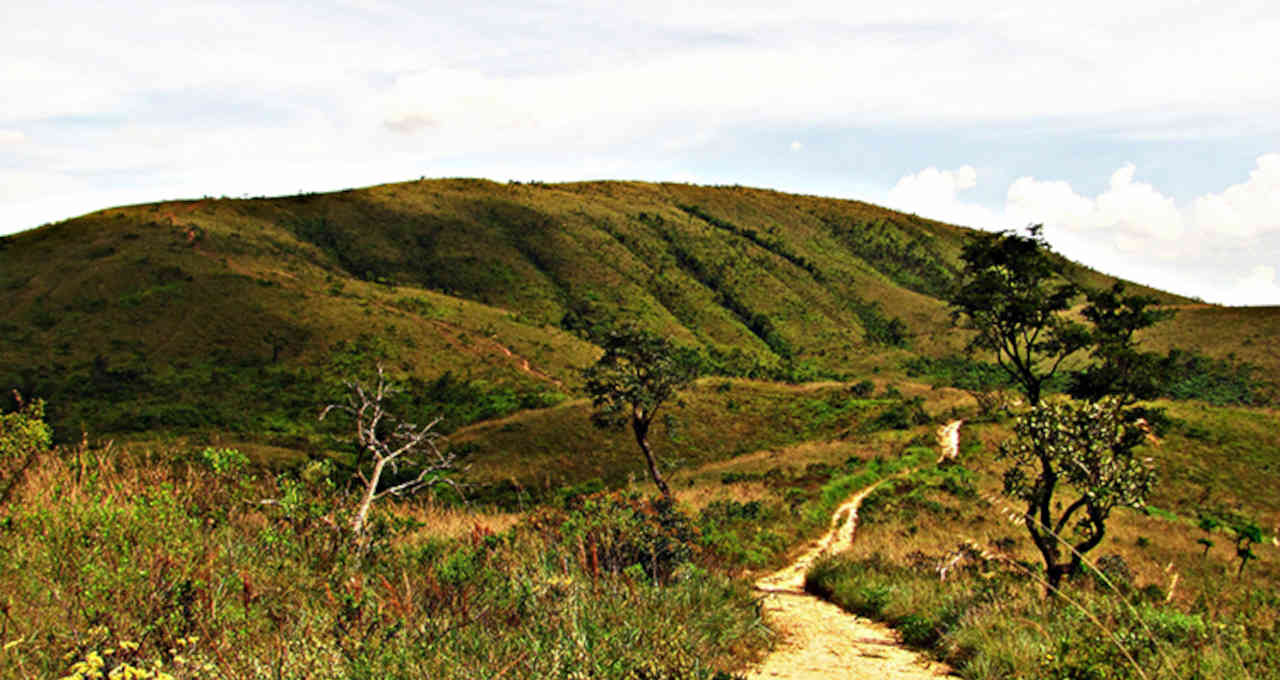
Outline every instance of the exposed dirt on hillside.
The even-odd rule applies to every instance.
[[[523,372],[545,381],[551,382],[558,387],[563,387],[562,382],[544,372],[532,367],[529,359],[514,353],[510,348],[494,340],[493,343],[504,355],[517,361],[519,369]]]
[[[812,680],[831,678],[875,678],[879,680],[923,680],[950,677],[948,668],[904,647],[895,633],[883,624],[849,614],[836,606],[804,592],[804,577],[809,567],[820,555],[838,553],[852,547],[859,505],[883,480],[856,493],[835,511],[830,530],[791,564],[758,580],[755,588],[768,593],[762,602],[765,618],[784,636],[779,646],[746,676],[753,680],[771,679]],[[958,429],[959,423],[955,422],[945,427]]]

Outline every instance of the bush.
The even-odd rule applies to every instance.
[[[891,429],[898,430],[905,430],[917,425],[922,425],[930,422],[930,416],[924,411],[923,406],[924,401],[922,397],[912,397],[904,399],[899,399],[879,414],[864,427],[868,431],[874,431]]]
[[[333,528],[344,521],[321,505],[335,494],[323,468],[288,476],[228,480],[202,465],[174,465],[174,450],[142,458],[115,449],[109,458],[90,448],[75,461],[42,455],[20,491],[24,500],[0,536],[0,586],[11,621],[21,622],[23,636],[5,647],[7,665],[31,677],[104,677],[114,671],[162,669],[176,677],[268,677],[357,678],[587,677],[614,680],[676,677],[706,680],[767,643],[752,593],[744,584],[690,564],[696,534],[676,512],[636,497],[598,496],[579,499],[569,510],[548,510],[500,535],[479,527],[458,537],[419,536],[411,513],[378,513],[378,521],[397,536],[358,556]]]
[[[575,547],[582,555],[592,573],[620,574],[630,567],[638,565],[654,582],[667,582],[677,567],[693,558],[697,550],[697,531],[687,517],[664,501],[643,499],[637,494],[614,492],[567,498],[565,510],[544,509],[536,512],[529,524],[539,529],[544,537],[560,545]]]
[[[206,447],[200,453],[201,460],[216,474],[225,476],[241,472],[249,463],[248,457],[237,449]]]
[[[1214,405],[1259,405],[1269,401],[1268,387],[1275,389],[1256,376],[1262,371],[1256,366],[1230,356],[1224,359],[1214,359],[1200,354],[1174,349],[1160,359],[1158,370],[1162,381],[1161,394],[1174,399],[1199,399]]]
[[[52,442],[51,430],[44,420],[44,402],[40,400],[24,402],[15,390],[14,394],[19,406],[18,411],[0,415],[0,473],[3,477],[0,481],[0,503],[5,502],[25,470],[32,464],[39,453],[48,449]]]
[[[865,379],[850,386],[848,390],[851,395],[857,398],[869,398],[874,391],[875,386],[872,381]]]

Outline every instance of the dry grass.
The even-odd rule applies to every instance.
[[[420,525],[397,538],[397,543],[409,545],[419,544],[427,538],[458,539],[478,532],[482,534],[505,532],[525,518],[525,513],[505,512],[446,505],[428,500],[424,501],[404,501],[385,503],[383,512],[411,521]]]

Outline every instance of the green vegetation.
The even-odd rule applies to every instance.
[[[862,204],[748,189],[626,183],[511,185],[442,179],[276,199],[183,201],[115,208],[8,238],[0,256],[0,286],[10,304],[0,311],[0,386],[47,400],[58,441],[75,441],[83,430],[100,434],[232,432],[262,445],[297,447],[314,432],[280,432],[277,425],[325,396],[298,393],[317,383],[342,379],[325,371],[333,346],[364,336],[379,338],[393,352],[393,365],[424,384],[445,375],[474,393],[467,404],[451,397],[442,427],[449,430],[578,394],[580,371],[599,357],[590,340],[624,319],[703,351],[709,374],[796,381],[856,377],[873,370],[895,374],[906,350],[927,358],[954,354],[966,340],[950,330],[943,296],[953,278],[966,231]],[[1234,350],[1272,375],[1273,360],[1242,338],[1225,345],[1206,337],[1178,344],[1219,360]],[[1085,286],[1109,285],[1110,280],[1069,263],[1061,270]],[[1135,287],[1167,304],[1189,301]]]
[[[663,476],[753,452],[784,447],[806,441],[848,437],[876,428],[870,422],[883,419],[896,425],[921,418],[920,406],[906,397],[859,398],[842,385],[816,386],[789,386],[750,381],[703,378],[655,419],[649,434],[653,444],[664,452],[656,461]],[[471,496],[512,509],[529,500],[549,500],[560,487],[597,480],[614,487],[634,476],[649,477],[632,432],[590,427],[592,411],[590,402],[582,400],[473,426],[450,436],[451,445],[466,455]]]
[[[44,420],[44,403],[40,401],[25,402],[15,390],[14,397],[18,404],[18,411],[0,414],[0,485],[0,508],[6,503],[23,476],[39,454],[51,444],[51,432]]]
[[[859,203],[732,187],[607,182],[555,185],[441,179],[275,199],[182,201],[111,209],[4,239],[0,252],[0,389],[0,623],[4,676],[275,677],[729,678],[765,650],[773,639],[746,584],[762,570],[785,565],[851,493],[881,482],[864,503],[854,550],[815,565],[808,587],[846,608],[891,622],[907,640],[974,678],[1275,677],[1280,561],[1270,529],[1280,524],[1280,428],[1274,412],[1278,313],[1210,307],[1098,274],[1048,252],[1040,234],[981,234]],[[933,464],[936,426],[964,418],[959,460]],[[1124,401],[1127,414],[1059,402],[1058,392]],[[630,433],[591,427],[592,415],[617,415]],[[318,417],[325,404],[347,405],[356,421]],[[1028,416],[1012,391],[1041,407]],[[650,477],[665,498],[643,497]]]
[[[924,465],[908,476],[882,485],[862,504],[858,542],[850,553],[815,563],[808,574],[806,588],[850,611],[889,623],[902,634],[904,642],[932,653],[966,678],[1048,677],[1095,678],[1280,677],[1271,659],[1280,641],[1280,603],[1273,588],[1280,576],[1276,563],[1241,579],[1234,544],[1213,551],[1197,549],[1195,521],[1167,511],[1117,512],[1100,558],[1085,562],[1079,576],[1064,579],[1055,598],[1042,597],[1045,575],[1034,548],[1017,538],[1024,530],[1006,518],[1019,514],[990,492],[999,484],[996,462],[990,455],[970,447],[968,464]],[[1173,495],[1189,491],[1182,481],[1169,481]],[[970,435],[986,441],[988,427]]]
[[[1192,351],[1172,349],[1164,355],[1151,357],[1146,374],[1145,398],[1164,398],[1182,400],[1199,400],[1215,405],[1264,405],[1274,402],[1276,386],[1260,377],[1264,373],[1259,366],[1239,359],[1233,355],[1216,359]],[[1014,383],[1006,372],[997,365],[961,355],[939,357],[916,356],[903,360],[902,367],[908,377],[924,379],[936,385],[951,386],[974,392],[1014,389]],[[1083,371],[1066,374],[1058,373],[1043,384],[1046,393],[1074,392],[1084,397],[1090,366]]]
[[[1099,574],[1094,585],[1073,586],[1058,599],[1040,600],[1029,577],[1010,570],[993,575],[979,556],[941,581],[932,564],[900,565],[873,554],[859,561],[835,558],[814,565],[805,587],[850,611],[891,623],[909,645],[931,650],[967,678],[990,680],[1014,677],[1103,679],[1122,678],[1160,679],[1247,677],[1262,679],[1279,677],[1271,657],[1280,641],[1271,615],[1246,610],[1250,605],[1273,609],[1280,604],[1272,593],[1261,588],[1232,595],[1240,611],[1222,620],[1202,610],[1186,612],[1165,605],[1161,590],[1137,589],[1120,580],[1121,593],[1114,593]],[[1123,573],[1123,562],[1115,561],[1112,574]]]
[[[542,510],[498,532],[485,527],[488,517],[457,513],[459,527],[446,535],[448,513],[429,503],[373,511],[369,546],[359,554],[336,530],[350,519],[324,474],[229,476],[182,463],[183,451],[157,450],[136,454],[118,450],[80,448],[42,454],[4,512],[0,572],[5,598],[5,678],[123,672],[125,666],[174,677],[451,678],[491,677],[718,678],[766,642],[750,592],[694,552],[689,519],[633,496],[591,496],[561,510]],[[206,451],[202,457],[216,461],[228,456]]]
[[[977,235],[967,243],[961,255],[965,265],[960,280],[949,299],[955,317],[974,333],[968,349],[992,352],[997,363],[1023,393],[1032,407],[1039,404],[1046,387],[1067,358],[1090,343],[1089,332],[1080,324],[1072,321],[1063,314],[1080,291],[1075,284],[1056,280],[1062,266],[1051,257],[1039,227],[1035,226],[1024,237],[1010,231]]]

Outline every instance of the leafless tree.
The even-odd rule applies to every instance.
[[[363,536],[373,501],[388,495],[406,495],[435,484],[447,484],[457,489],[456,483],[445,475],[456,469],[456,454],[442,450],[443,436],[433,429],[442,419],[437,418],[422,426],[404,421],[387,411],[385,402],[394,394],[400,391],[385,375],[383,367],[378,365],[376,385],[369,388],[357,381],[347,381],[348,394],[346,403],[326,405],[318,418],[322,421],[332,410],[345,413],[353,418],[356,431],[356,441],[361,451],[357,460],[357,477],[363,485],[362,496],[350,528],[357,539]],[[389,469],[394,475],[400,466],[418,470],[417,474],[406,481],[402,481],[380,489],[382,475]]]

